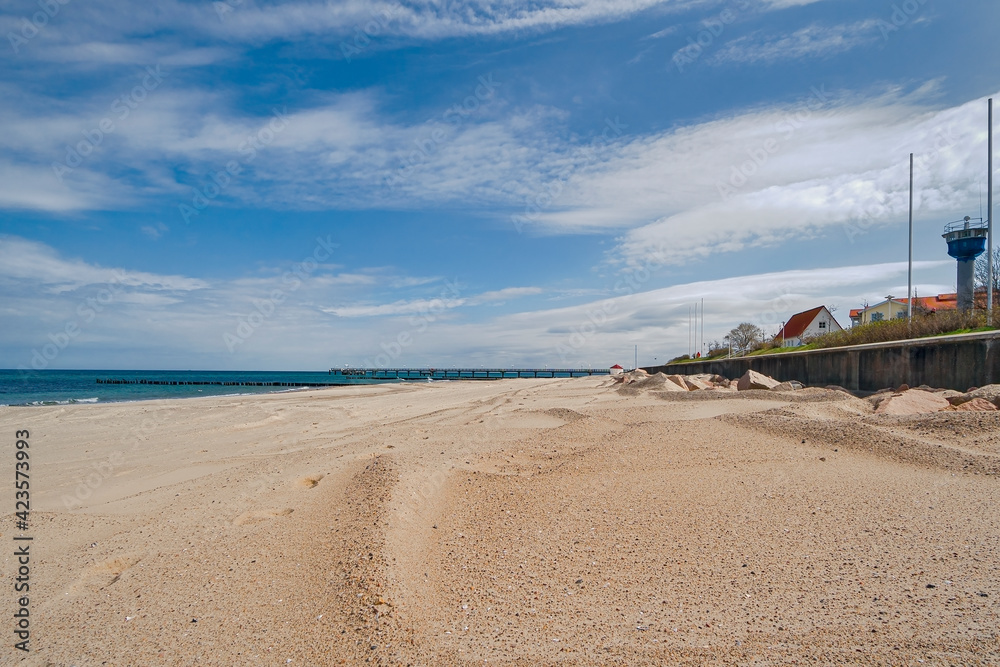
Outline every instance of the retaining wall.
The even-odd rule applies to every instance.
[[[977,387],[1000,382],[1000,332],[987,332],[844,347],[737,358],[664,365],[644,368],[646,372],[689,375],[703,373],[719,374],[729,378],[739,378],[750,368],[781,381],[797,380],[808,386],[838,385],[853,391],[870,392],[903,384],[913,387],[921,385],[964,391],[971,387]]]

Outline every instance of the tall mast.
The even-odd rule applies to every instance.
[[[913,298],[912,275],[913,253],[913,173],[914,155],[910,152],[909,177],[909,243],[908,266],[908,296],[907,298],[908,308],[907,312],[908,320],[912,321],[913,311]]]

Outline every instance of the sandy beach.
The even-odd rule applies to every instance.
[[[1000,413],[874,414],[870,402],[833,390],[665,393],[614,386],[605,378],[384,385],[253,396],[0,409],[9,477],[14,477],[14,431],[31,431],[31,654],[12,649],[15,557],[10,547],[3,558],[8,641],[0,652],[4,665],[440,665],[457,664],[566,665],[998,664],[1000,596]],[[0,533],[12,545],[14,486],[7,482],[1,497],[9,517]]]

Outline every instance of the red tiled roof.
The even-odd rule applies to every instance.
[[[617,364],[614,365],[609,368],[614,369],[623,369],[623,367],[621,365]]]
[[[826,306],[820,306],[809,310],[793,315],[776,338],[790,339],[800,337],[805,331],[815,318]]]
[[[939,310],[952,310],[957,308],[957,293],[949,293],[934,296],[914,298],[914,305],[919,308],[932,312]],[[868,309],[864,308],[850,310],[850,317],[855,318]],[[903,306],[907,306],[910,300],[906,298],[893,298],[892,301]],[[877,306],[886,303],[883,301],[875,305]]]
[[[957,309],[957,293],[953,293],[927,297],[916,297],[914,300],[914,305],[931,311],[940,310]],[[904,303],[908,303],[908,299],[900,299]]]

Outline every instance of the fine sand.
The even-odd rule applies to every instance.
[[[0,663],[40,665],[446,665],[453,664],[568,665],[999,664],[1000,589],[1000,413],[943,413],[906,417],[874,414],[869,402],[828,390],[669,393],[611,386],[607,378],[386,385],[270,395],[28,408],[0,408],[8,481],[2,484],[5,593]],[[31,430],[31,654],[14,651],[14,434],[17,429]]]

